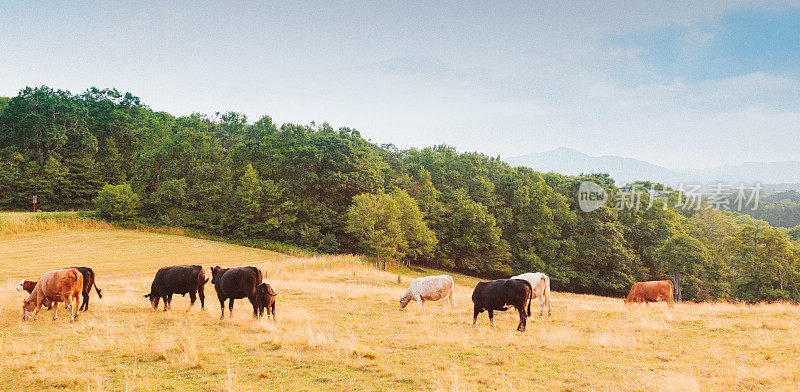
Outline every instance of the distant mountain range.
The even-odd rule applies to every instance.
[[[562,147],[554,150],[503,159],[513,166],[526,166],[541,172],[554,172],[567,175],[578,175],[582,173],[609,173],[618,185],[641,180],[645,180],[669,184],[698,182],[707,184],[717,182],[740,183],[740,182],[753,183],[772,184],[769,188],[774,191],[793,189],[800,190],[800,161],[768,162],[751,162],[705,170],[685,169],[670,169],[641,160],[616,156],[605,156],[593,157],[573,149]]]

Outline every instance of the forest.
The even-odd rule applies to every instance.
[[[474,152],[460,152],[446,145],[401,150],[392,145],[371,143],[352,128],[334,128],[327,123],[277,124],[267,115],[252,122],[238,112],[177,116],[152,110],[133,94],[93,87],[78,95],[44,86],[24,89],[15,97],[0,97],[0,210],[30,210],[34,194],[39,210],[94,210],[103,220],[180,227],[229,238],[263,239],[325,253],[355,253],[409,264],[457,271],[483,277],[502,277],[530,270],[550,274],[555,290],[615,296],[624,295],[634,281],[665,278],[674,281],[678,298],[687,301],[800,301],[800,235],[797,192],[766,202],[751,216],[715,209],[705,203],[693,209],[677,208],[682,195],[674,189],[644,181],[632,185],[660,189],[658,195],[641,193],[642,208],[616,208],[611,199],[631,189],[632,184],[620,188],[608,175],[600,173],[569,176],[510,166],[498,158]],[[578,188],[584,180],[596,183],[612,196],[606,206],[587,213],[578,208]],[[794,215],[775,223],[780,208]]]

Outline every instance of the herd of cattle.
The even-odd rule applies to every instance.
[[[57,318],[59,302],[64,302],[65,308],[70,311],[70,322],[74,321],[80,311],[88,310],[89,294],[93,287],[101,299],[101,290],[96,286],[94,270],[87,267],[71,267],[44,273],[37,281],[22,280],[16,289],[27,291],[30,295],[23,303],[23,321],[31,318],[35,320],[42,306],[53,309],[53,321]],[[531,314],[531,300],[538,298],[541,317],[546,304],[549,316],[551,312],[550,279],[546,274],[536,272],[517,275],[510,278],[479,282],[471,293],[474,306],[473,321],[474,328],[479,314],[486,311],[493,328],[494,311],[504,311],[513,307],[518,311],[520,320],[517,330],[525,331],[527,319]],[[264,283],[261,271],[255,267],[222,268],[217,266],[210,269],[211,281],[215,288],[221,309],[220,319],[224,319],[225,302],[229,300],[228,313],[232,318],[234,300],[246,298],[252,303],[254,318],[261,318],[265,312],[275,320],[276,293],[269,284]],[[157,271],[149,293],[143,296],[150,300],[152,308],[156,309],[162,299],[164,311],[170,310],[173,294],[190,295],[189,311],[199,297],[203,310],[205,297],[204,286],[209,280],[202,266],[194,265],[163,267]],[[423,311],[425,301],[442,301],[443,308],[449,301],[451,310],[455,310],[454,297],[455,282],[449,274],[423,277],[415,279],[399,300],[399,310],[403,309],[414,299]],[[663,299],[673,306],[673,283],[665,280],[634,283],[624,303],[656,302]],[[79,296],[83,297],[79,307]]]

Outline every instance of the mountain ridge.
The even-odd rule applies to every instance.
[[[619,185],[637,181],[652,181],[668,184],[695,182],[703,183],[724,182],[735,183],[739,182],[786,185],[783,188],[792,189],[800,188],[800,161],[748,162],[708,169],[694,169],[688,168],[672,169],[634,158],[611,155],[591,156],[578,150],[566,147],[560,147],[549,151],[504,158],[504,161],[514,166],[526,166],[541,172],[554,172],[567,175],[574,175],[594,173],[609,173]]]

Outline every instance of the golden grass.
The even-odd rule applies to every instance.
[[[120,230],[89,228],[78,230],[58,229],[41,232],[25,232],[0,237],[0,266],[3,272],[36,275],[53,266],[77,264],[93,266],[99,273],[149,269],[151,275],[101,281],[104,299],[93,296],[90,309],[71,325],[64,314],[54,323],[46,312],[35,322],[20,321],[22,293],[0,289],[0,390],[122,391],[405,390],[467,391],[480,390],[603,391],[763,391],[800,389],[800,309],[792,304],[680,304],[669,310],[664,304],[626,308],[621,299],[553,292],[553,316],[531,317],[526,333],[515,332],[517,321],[514,311],[496,313],[495,328],[490,330],[486,313],[480,315],[477,329],[471,328],[471,289],[477,279],[456,275],[455,313],[435,302],[427,304],[424,314],[414,304],[398,312],[397,300],[414,276],[435,271],[405,271],[398,284],[398,274],[359,266],[355,257],[298,259],[260,250],[176,236]],[[175,297],[171,312],[153,311],[144,297],[156,267],[173,264],[232,265],[253,264],[279,273],[268,281],[278,292],[277,321],[253,320],[249,301],[236,301],[233,318],[219,321],[219,305],[211,285],[206,286],[206,311],[197,306],[187,313],[188,298]],[[316,262],[314,271],[299,267]],[[321,261],[329,263],[320,271]]]

